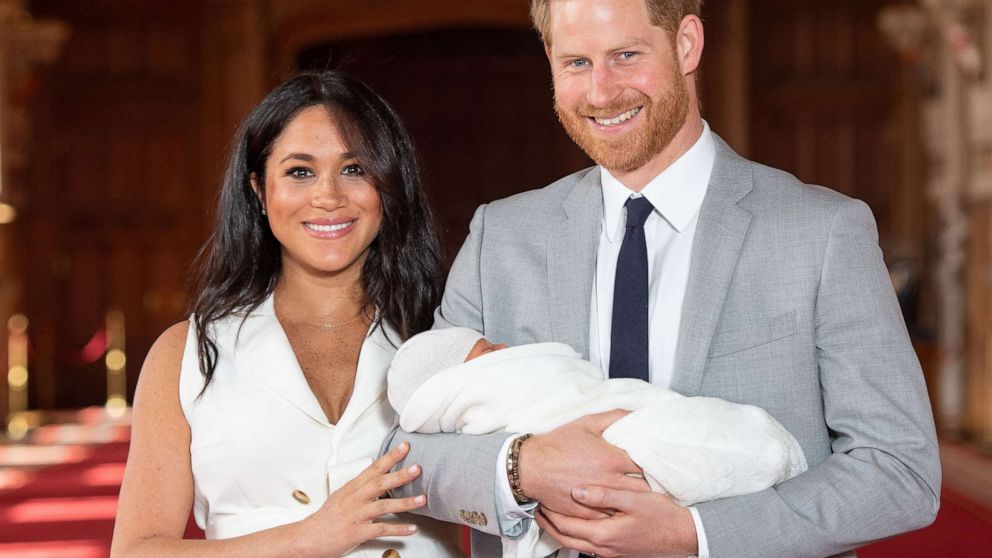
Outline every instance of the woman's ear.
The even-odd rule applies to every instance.
[[[249,177],[249,181],[252,189],[254,192],[261,206],[262,215],[266,215],[265,203],[264,196],[263,192],[260,190],[258,178],[256,173],[252,172]]]

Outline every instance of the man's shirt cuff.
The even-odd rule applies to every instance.
[[[697,537],[698,551],[696,555],[697,558],[709,558],[709,551],[704,528],[697,509],[694,507],[688,507],[689,510],[692,516],[696,532]]]
[[[533,520],[534,512],[537,507],[538,503],[533,501],[523,505],[518,504],[512,492],[507,474],[506,464],[512,442],[520,436],[510,436],[505,441],[497,457],[495,480],[495,503],[498,524],[503,537],[515,538],[523,534],[529,525],[529,521]]]

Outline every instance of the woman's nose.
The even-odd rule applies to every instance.
[[[343,193],[337,181],[332,177],[320,182],[315,189],[311,202],[312,206],[328,210],[332,210],[344,206],[347,202],[346,196]]]

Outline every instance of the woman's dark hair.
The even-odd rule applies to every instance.
[[[383,216],[378,235],[371,245],[361,275],[366,307],[377,310],[374,328],[386,323],[404,339],[429,328],[441,291],[439,244],[431,211],[424,194],[412,142],[393,109],[364,83],[339,71],[299,73],[271,92],[249,115],[237,133],[221,189],[214,231],[198,256],[193,277],[192,310],[198,341],[199,365],[208,385],[216,368],[218,349],[210,333],[211,323],[234,314],[247,314],[259,306],[272,292],[281,273],[281,246],[271,231],[249,179],[254,174],[263,199],[265,166],[274,144],[288,124],[303,110],[315,106],[325,107],[332,116],[349,151],[354,154],[379,193]]]

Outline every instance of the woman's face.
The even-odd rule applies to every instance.
[[[291,271],[295,268],[311,273],[337,274],[343,272],[360,273],[370,246],[378,234],[383,218],[379,194],[364,170],[345,145],[333,117],[324,107],[314,106],[301,111],[287,126],[275,142],[266,164],[264,204],[272,232],[281,245],[284,270]],[[252,186],[259,192],[257,180],[252,176]]]

